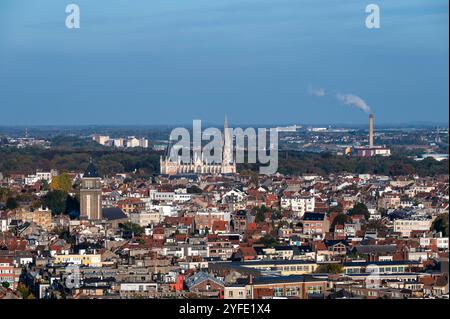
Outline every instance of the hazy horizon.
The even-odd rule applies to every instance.
[[[192,123],[183,122],[176,124],[172,123],[150,124],[68,124],[38,124],[26,125],[22,124],[16,125],[10,125],[0,124],[0,129],[4,128],[8,129],[21,128],[19,129],[34,128],[69,128],[71,127],[76,128],[91,127],[112,128],[116,127],[121,128],[129,128],[140,127],[147,128],[170,127],[182,126],[183,127],[188,127],[192,126]],[[253,126],[254,127],[280,127],[297,125],[303,127],[313,126],[316,127],[321,127],[330,126],[336,128],[347,128],[345,127],[363,128],[368,127],[368,123],[256,123],[252,124],[248,123],[236,123],[228,121],[230,127],[238,126],[245,127]],[[429,122],[411,121],[413,122],[395,123],[375,123],[375,129],[380,128],[428,128],[432,127],[449,128],[449,122]],[[206,122],[202,121],[202,127],[212,126],[223,127],[223,123],[215,122]]]

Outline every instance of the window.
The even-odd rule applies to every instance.
[[[274,296],[279,297],[283,296],[283,289],[281,288],[274,288]]]
[[[298,287],[290,287],[286,289],[286,296],[298,296],[300,293],[300,288]]]
[[[307,293],[310,294],[321,294],[322,292],[322,287],[320,286],[311,286],[307,288]]]

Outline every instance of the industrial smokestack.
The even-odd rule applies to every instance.
[[[372,148],[373,148],[374,144],[373,143],[373,114],[371,113],[369,117],[369,147]]]

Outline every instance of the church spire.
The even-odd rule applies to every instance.
[[[222,165],[227,165],[231,163],[231,156],[232,148],[231,150],[232,145],[231,144],[229,130],[227,121],[227,117],[225,115],[224,124],[224,137],[223,152]]]

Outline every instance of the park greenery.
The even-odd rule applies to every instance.
[[[103,147],[70,147],[66,146],[48,149],[34,148],[17,149],[13,148],[0,148],[0,171],[4,174],[12,173],[33,174],[38,169],[47,170],[56,169],[62,172],[76,172],[83,171],[89,163],[90,158],[92,158],[101,174],[108,175],[127,172],[136,174],[140,176],[149,176],[159,173],[159,158],[162,153],[148,149],[137,149],[121,150]],[[340,156],[329,153],[313,153],[293,151],[289,151],[289,156],[285,156],[284,152],[279,155],[279,172],[284,174],[293,175],[306,174],[304,173],[323,175],[345,173],[360,174],[364,173],[394,176],[416,174],[420,176],[434,176],[448,173],[449,165],[448,160],[439,161],[429,158],[420,161],[416,161],[408,157],[400,155],[394,155],[390,157],[383,157],[361,158]],[[255,175],[259,168],[257,164],[238,164],[238,170],[257,181],[257,175]],[[64,176],[59,176],[62,178],[51,188],[65,190]]]

